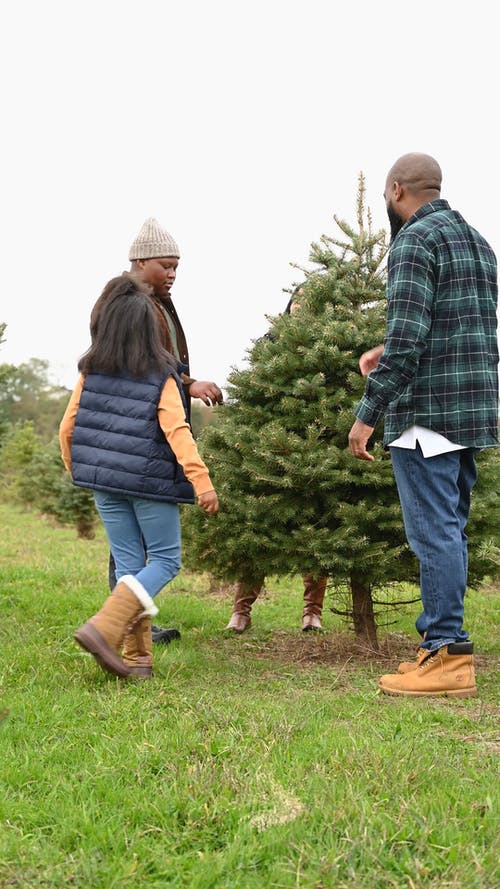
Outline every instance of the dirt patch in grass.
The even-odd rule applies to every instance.
[[[358,640],[354,635],[344,631],[338,631],[331,633],[304,633],[299,636],[282,631],[276,631],[265,641],[260,640],[253,643],[248,637],[243,644],[254,650],[257,657],[271,658],[282,663],[293,663],[306,668],[313,664],[320,665],[336,665],[350,663],[354,666],[373,664],[395,666],[402,660],[414,660],[416,648],[414,640],[402,634],[388,634],[380,641],[378,651]],[[492,671],[500,668],[500,658],[496,656],[479,654],[475,656],[476,668]]]
[[[337,631],[333,633],[304,633],[298,636],[280,630],[271,635],[263,647],[262,655],[269,656],[283,662],[290,662],[307,667],[312,664],[324,665],[341,664],[352,661],[358,665],[366,663],[386,663],[398,659],[414,659],[416,649],[415,644],[407,638],[398,636],[386,637],[380,644],[379,650],[375,650],[346,631]]]

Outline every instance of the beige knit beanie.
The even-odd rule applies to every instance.
[[[130,248],[129,253],[129,260],[171,257],[180,257],[179,247],[172,237],[159,223],[155,218],[149,217],[144,223],[139,233]]]

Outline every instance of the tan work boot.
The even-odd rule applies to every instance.
[[[152,599],[142,585],[131,575],[126,575],[121,579],[105,602],[100,611],[75,632],[74,637],[80,646],[92,654],[102,668],[115,675],[123,677],[130,675],[130,669],[123,661],[119,654],[127,628],[143,612],[154,616],[158,611]]]
[[[147,615],[141,615],[128,628],[123,642],[122,659],[126,666],[129,667],[129,676],[145,679],[150,678],[152,674],[153,659],[152,648],[153,643],[152,636],[152,623],[151,618]]]
[[[251,609],[260,592],[263,583],[263,579],[260,583],[249,583],[242,581],[237,583],[231,617],[226,629],[231,630],[239,635],[251,626]]]
[[[327,576],[321,575],[316,579],[311,575],[307,575],[303,577],[304,587],[304,606],[302,618],[302,631],[318,630],[322,630],[321,618],[327,581]]]
[[[400,674],[405,674],[412,671],[416,669],[422,661],[427,657],[429,653],[426,649],[419,647],[417,650],[416,656],[414,660],[410,662],[406,661],[401,662],[398,666],[397,671]]]
[[[443,696],[466,697],[477,695],[473,657],[473,643],[454,643],[427,654],[421,661],[415,670],[405,673],[387,674],[381,677],[379,685],[382,692],[389,695],[411,696],[415,697],[426,696]]]

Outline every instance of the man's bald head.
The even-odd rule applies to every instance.
[[[441,168],[435,159],[429,155],[421,153],[409,153],[400,157],[392,166],[387,177],[387,183],[389,187],[396,182],[405,187],[411,192],[416,193],[431,191],[440,193],[442,178]]]
[[[429,155],[421,153],[409,153],[400,157],[392,166],[387,176],[384,194],[391,227],[391,241],[393,241],[399,231],[404,224],[421,206],[439,198],[442,178],[441,168],[435,159]]]

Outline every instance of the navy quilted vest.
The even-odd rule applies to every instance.
[[[181,503],[194,503],[194,492],[166,439],[157,419],[157,407],[164,384],[170,374],[154,374],[140,380],[121,375],[112,376],[91,373],[86,376],[75,422],[71,452],[73,481],[75,485],[92,489],[136,496],[141,498]],[[173,372],[183,403],[186,407],[181,381]]]

